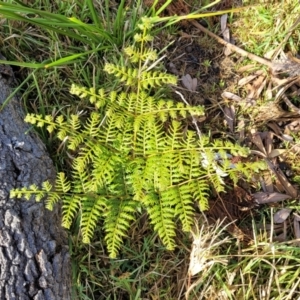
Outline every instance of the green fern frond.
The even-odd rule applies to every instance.
[[[105,131],[99,135],[99,138],[103,137],[103,141],[108,147],[111,146],[116,149],[118,149],[121,147],[120,142],[118,139],[119,138],[127,131],[127,133],[130,129],[132,132],[132,127],[133,118],[125,113],[123,114],[126,116],[121,117],[121,112],[119,112],[112,116],[113,117],[108,117],[105,126]],[[122,124],[121,122],[123,119],[124,123]],[[118,126],[117,128],[116,124],[117,122]]]
[[[67,123],[65,121],[63,116],[61,115],[60,115],[56,117],[55,122],[58,126],[59,127],[61,128],[67,125]],[[47,121],[47,118],[44,119]]]
[[[178,150],[182,148],[183,137],[182,133],[183,129],[181,123],[177,121],[173,120],[170,127],[167,141],[168,145],[171,150]]]
[[[97,137],[99,134],[100,129],[99,127],[101,120],[99,113],[93,112],[92,112],[90,116],[85,123],[83,133],[85,133],[90,137]]]
[[[51,192],[53,188],[52,184],[48,181],[46,181],[42,183],[42,188],[46,193]]]
[[[55,184],[55,187],[57,192],[68,193],[70,191],[71,187],[70,183],[67,179],[65,175],[65,173],[61,172],[59,173],[58,173]]]
[[[47,209],[52,210],[53,210],[54,205],[60,201],[62,197],[62,195],[56,192],[47,192],[46,207]]]
[[[176,76],[170,74],[164,73],[157,71],[142,71],[140,75],[138,74],[138,70],[133,68],[128,68],[124,66],[118,66],[110,63],[106,63],[104,69],[108,74],[114,74],[120,81],[125,83],[126,85],[131,86],[138,82],[142,89],[146,90],[150,88],[157,87],[168,84],[176,84],[177,80]]]
[[[139,29],[144,33],[142,34],[146,34],[154,25],[154,18],[152,18],[144,16],[144,17],[141,18],[141,22],[137,25]]]
[[[170,187],[170,179],[169,166],[171,166],[167,164],[168,161],[164,159],[159,155],[154,155],[156,156],[150,156],[148,157],[145,169],[145,182],[150,179],[151,180],[150,182],[155,191],[161,191],[165,190],[169,185]]]
[[[126,179],[127,183],[131,186],[133,195],[133,200],[139,201],[140,202],[145,196],[149,191],[149,187],[147,187],[145,172],[146,161],[143,157],[139,156],[138,157],[132,160],[127,166]]]
[[[123,162],[121,156],[110,153],[110,156],[100,155],[95,156],[94,161],[94,167],[91,173],[94,180],[94,184],[96,184],[99,186],[103,186],[104,184],[108,185],[112,183],[115,177],[115,172],[117,172],[120,168],[120,164],[121,166]]]
[[[40,189],[34,184],[33,184],[28,187],[29,188],[24,187],[17,189],[12,189],[10,192],[10,197],[13,198],[20,198],[24,197],[26,200],[30,200],[34,195],[36,197],[37,201],[40,201],[46,195],[45,191]]]
[[[152,36],[148,34],[140,34],[138,33],[134,35],[134,39],[137,43],[148,42],[152,41],[153,40],[153,36]]]
[[[62,226],[68,229],[69,229],[75,217],[75,216],[79,211],[80,206],[81,204],[81,200],[84,195],[76,194],[65,194],[63,198],[62,211],[63,211]]]
[[[107,203],[107,210],[105,214],[105,226],[104,224],[106,234],[105,238],[107,245],[108,250],[111,258],[115,258],[121,246],[124,237],[126,236],[131,224],[135,220],[135,216],[138,203],[134,201],[125,199],[110,199]]]
[[[133,149],[135,154],[144,156],[154,154],[163,149],[165,149],[165,138],[163,134],[162,128],[163,126],[154,120],[150,118],[146,118],[144,117],[140,123],[138,128],[134,128],[134,142],[135,144]],[[136,122],[134,125],[137,126]]]
[[[141,51],[132,46],[130,46],[124,49],[124,53],[129,57],[131,62],[134,63],[136,63],[140,61],[147,61],[145,60],[153,61],[157,60],[158,57],[157,52],[151,49],[145,49],[145,51],[141,53]],[[136,35],[137,40],[135,40],[139,42],[141,41],[140,36],[141,35]],[[144,39],[147,40],[149,40],[149,38]]]
[[[73,131],[79,131],[80,127],[81,127],[81,123],[78,115],[71,115],[70,118],[69,124]]]
[[[209,185],[209,180],[195,180],[193,181],[188,183],[188,187],[189,187],[192,194],[193,198],[195,202],[198,202],[199,208],[202,211],[206,211],[209,207],[208,203],[210,186]]]
[[[154,229],[158,234],[161,239],[168,250],[173,250],[175,247],[174,236],[175,238],[175,224],[174,220],[175,210],[172,206],[167,199],[156,193],[148,194],[143,200],[144,205],[145,205],[151,221],[151,223],[154,227]]]
[[[96,93],[94,88],[89,88],[89,89],[85,87],[81,87],[74,84],[71,85],[70,93],[76,95],[81,98],[84,98],[89,97],[89,98],[94,96],[95,94]]]
[[[81,225],[82,231],[83,243],[90,243],[90,241],[94,233],[94,231],[101,216],[105,210],[107,201],[106,198],[92,194],[88,194],[82,198],[81,201],[82,210],[81,219]]]
[[[106,96],[106,93],[104,89],[100,88],[97,92],[93,90],[94,93],[91,93],[89,97],[89,100],[91,104],[95,104],[95,107],[99,109],[100,108],[104,107],[110,100],[111,102],[113,98],[112,98],[115,92],[111,92],[110,94],[110,98],[109,96]],[[72,85],[75,89],[81,87],[74,85]],[[86,92],[88,91],[86,88]]]
[[[62,173],[58,173],[54,188],[49,182],[45,182],[40,189],[34,185],[27,188],[11,190],[11,197],[31,199],[34,195],[38,201],[47,196],[46,205],[50,210],[61,198],[63,214],[63,226],[69,229],[75,218],[79,217],[83,242],[90,243],[97,224],[104,224],[105,239],[110,257],[116,257],[125,236],[139,211],[144,210],[148,213],[152,226],[168,249],[175,249],[175,229],[179,220],[184,231],[189,231],[193,223],[196,203],[201,211],[207,210],[210,191],[212,186],[218,191],[223,191],[225,187],[224,179],[227,175],[236,184],[241,175],[248,178],[265,166],[258,162],[242,163],[242,161],[235,164],[231,161],[233,156],[246,157],[250,153],[246,148],[221,139],[215,140],[203,133],[200,138],[196,132],[187,129],[187,118],[204,116],[204,108],[200,106],[189,106],[182,102],[166,99],[162,96],[164,92],[162,88],[176,83],[177,77],[155,69],[157,62],[157,52],[147,44],[154,38],[148,33],[153,24],[153,18],[143,18],[138,26],[140,30],[135,36],[134,45],[125,48],[126,59],[121,58],[119,63],[107,63],[104,68],[105,72],[114,76],[120,84],[111,90],[82,87],[72,84],[70,93],[89,100],[96,109],[85,119],[76,114],[66,117],[62,115],[56,117],[27,114],[25,121],[39,127],[45,126],[50,133],[65,143],[74,156],[69,179]]]
[[[160,87],[160,86],[168,84],[173,84],[174,86],[177,82],[177,80],[176,76],[170,74],[164,73],[157,71],[143,71],[140,78],[139,83],[142,89],[146,90],[150,88]]]
[[[89,165],[93,165],[93,162],[95,157],[94,153],[99,153],[96,155],[101,155],[106,148],[100,145],[95,145],[93,142],[89,141],[91,142],[85,141],[85,146],[80,148],[78,155],[73,161],[72,164],[73,169],[77,172],[82,172],[86,170],[88,166]]]
[[[84,141],[85,136],[82,134],[76,134],[78,135],[69,136],[68,138],[68,142],[67,149],[75,151],[79,146],[79,145],[83,143]],[[59,136],[61,137],[65,135],[66,135],[66,131]]]
[[[117,105],[119,104],[114,103],[110,103],[107,108],[106,112],[106,116],[107,118],[111,118],[111,124],[113,119],[114,120],[115,115],[118,114],[120,114],[119,115],[123,113],[123,114],[127,114],[129,117],[130,115],[124,107]],[[108,121],[109,120],[106,120],[106,125]]]
[[[45,123],[45,121],[42,115],[27,114],[25,118],[25,122],[35,125],[38,127],[43,127]]]
[[[136,83],[137,82],[138,74],[138,70],[134,68],[128,68],[124,66],[118,66],[110,63],[106,63],[104,67],[104,72],[105,70],[108,74],[112,74],[117,77],[120,81],[125,83],[126,85],[130,86]]]
[[[92,192],[96,192],[97,190],[97,184],[95,180],[91,180],[91,176],[89,170],[86,168],[80,171],[74,167],[74,170],[72,175],[74,180],[73,185],[73,189],[74,187],[77,191],[77,193],[88,194],[86,193]],[[78,167],[78,165],[75,166]]]
[[[60,129],[57,133],[57,135],[58,139],[62,141],[69,136],[68,135],[68,134],[67,130],[63,129]]]
[[[162,197],[169,200],[167,200],[170,204],[171,205],[175,207],[174,215],[178,217],[181,222],[183,230],[187,232],[190,231],[191,227],[194,222],[194,206],[193,208],[194,200],[191,191],[188,185],[183,185],[181,186],[177,186],[169,189],[161,193]]]

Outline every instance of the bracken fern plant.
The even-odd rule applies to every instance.
[[[116,257],[124,238],[140,210],[147,211],[154,229],[168,249],[174,249],[174,242],[176,222],[180,222],[184,231],[189,231],[193,223],[194,213],[197,204],[200,210],[207,210],[208,204],[209,190],[213,187],[219,192],[224,190],[223,176],[228,176],[236,183],[241,174],[249,176],[263,166],[258,163],[231,163],[230,156],[248,156],[248,150],[238,145],[218,140],[212,141],[207,137],[187,128],[187,119],[204,115],[203,107],[192,107],[178,101],[166,100],[156,91],[171,84],[175,86],[177,78],[158,69],[157,54],[149,45],[153,38],[149,33],[152,26],[151,18],[143,18],[139,25],[140,33],[135,35],[133,45],[124,49],[124,65],[106,63],[104,71],[115,77],[119,84],[115,90],[88,88],[72,85],[71,93],[88,99],[95,109],[86,120],[82,120],[78,114],[68,118],[28,114],[24,120],[39,127],[46,126],[49,133],[56,133],[57,138],[65,142],[73,157],[71,174],[69,178],[63,173],[58,173],[54,186],[48,181],[40,187],[33,185],[11,191],[11,197],[23,197],[30,199],[33,195],[37,201],[47,196],[46,205],[49,210],[62,199],[63,219],[63,226],[69,229],[75,217],[80,216],[83,242],[89,243],[98,224],[103,224],[105,232],[105,239],[109,254],[112,258]]]

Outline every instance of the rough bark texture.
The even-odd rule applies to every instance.
[[[0,112],[0,300],[27,299],[41,300],[46,299],[52,300],[62,299],[66,300],[71,299],[70,262],[67,244],[67,237],[60,225],[61,221],[59,210],[51,211],[46,210],[43,203],[9,198],[10,189],[23,186],[27,186],[34,183],[40,185],[43,181],[54,178],[55,174],[53,165],[42,143],[23,120],[24,116],[19,99],[14,97]],[[7,80],[7,74],[0,72],[0,105],[4,102],[11,92]]]

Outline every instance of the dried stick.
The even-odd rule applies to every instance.
[[[257,62],[270,68],[273,74],[283,73],[287,73],[291,77],[300,75],[300,62],[298,62],[296,58],[292,57],[287,57],[287,59],[283,62],[271,61],[248,52],[232,44],[227,42],[204,27],[194,20],[189,21],[196,27],[219,42],[233,51],[239,54]],[[299,17],[289,31],[287,35],[289,37],[292,31],[300,23],[300,19]],[[280,45],[280,46],[286,41],[286,37]]]
[[[273,68],[273,64],[272,62],[268,60],[251,53],[248,52],[232,44],[227,42],[207,29],[194,20],[190,20],[191,23],[196,27],[219,42],[219,43],[224,45],[225,46],[226,46],[235,52],[250,59],[258,62],[271,68]]]

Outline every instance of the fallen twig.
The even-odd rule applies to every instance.
[[[232,44],[227,42],[204,27],[195,20],[190,20],[191,23],[196,27],[219,42],[221,44],[229,48],[233,51],[239,54],[257,62],[263,65],[267,66],[271,69],[272,73],[277,73],[281,72],[286,73],[290,76],[296,76],[300,75],[300,63],[295,59],[290,58],[292,57],[288,57],[284,62],[272,61],[269,60],[248,52]],[[300,19],[294,24],[293,28],[299,23],[297,23]]]
[[[264,58],[258,56],[254,54],[248,52],[228,42],[227,42],[221,38],[204,27],[195,20],[190,20],[190,21],[192,24],[203,32],[207,34],[212,37],[220,43],[229,48],[237,53],[250,59],[258,62],[271,68],[273,67],[273,63],[270,61]]]

